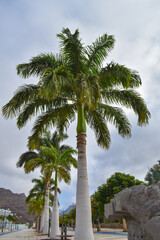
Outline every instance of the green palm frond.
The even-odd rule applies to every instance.
[[[70,166],[71,162],[73,166],[77,168],[77,160],[71,156],[78,153],[77,152],[77,151],[73,149],[67,149],[63,151],[60,155],[60,163],[61,161],[64,165],[65,163],[67,167],[68,163]]]
[[[97,108],[97,110],[101,116],[105,119],[106,119],[106,121],[111,123],[112,124],[118,129],[118,133],[123,137],[130,137],[131,135],[131,125],[128,120],[125,114],[122,110],[121,108],[116,107],[103,104],[99,104]]]
[[[126,107],[127,108],[132,109],[138,116],[138,125],[142,126],[148,124],[149,120],[149,119],[151,116],[150,112],[148,110],[146,105],[144,101],[141,97],[139,93],[133,90],[119,90],[113,89],[115,90],[104,91],[103,96],[106,102],[109,103],[120,104]]]
[[[64,167],[59,167],[58,172],[58,179],[60,183],[63,179],[65,183],[70,184],[71,178],[69,171],[63,168]]]
[[[105,34],[100,37],[96,39],[96,41],[92,43],[92,45],[87,46],[85,53],[86,53],[88,58],[87,65],[88,68],[90,72],[91,70],[93,74],[96,73],[97,73],[102,66],[102,64],[105,59],[110,51],[113,49],[115,40],[113,35],[109,35]]]
[[[20,156],[18,161],[16,165],[17,167],[21,167],[25,165],[25,163],[26,163],[31,160],[34,159],[36,159],[38,157],[38,153],[32,151],[28,151],[24,153]]]
[[[134,70],[132,70],[128,68],[123,65],[120,65],[113,62],[112,62],[106,66],[107,67],[101,69],[100,76],[100,84],[103,90],[104,89],[119,86],[125,88],[132,88],[139,87],[141,84],[141,79],[138,73]]]
[[[49,105],[51,105],[51,103],[49,103],[46,99],[42,99],[38,97],[39,98],[36,98],[32,100],[22,108],[21,112],[18,117],[17,120],[17,125],[19,129],[20,129],[26,125],[26,124],[31,118],[32,117],[36,115],[42,111],[45,111],[47,103]]]
[[[39,158],[32,159],[24,164],[24,167],[25,173],[30,173],[30,172],[35,170],[36,168],[43,167],[44,164],[45,166],[45,159],[38,157]]]
[[[96,110],[90,111],[86,110],[85,112],[85,116],[87,123],[93,130],[95,134],[98,145],[104,148],[108,149],[110,145],[111,140],[109,131],[105,120],[101,114]]]
[[[57,96],[58,96],[59,91],[65,86],[68,79],[72,79],[72,76],[66,68],[65,65],[60,65],[62,66],[58,66],[56,69],[48,68],[46,69],[41,77],[39,82],[40,92],[40,96],[49,99],[53,99]]]
[[[26,197],[25,202],[26,204],[30,204],[28,203],[33,199],[37,199],[37,194],[35,193],[28,193],[30,194]]]
[[[81,42],[79,38],[79,32],[77,28],[74,34],[71,34],[70,30],[68,28],[64,29],[63,27],[62,33],[56,35],[60,38],[60,42],[61,52],[64,58],[66,64],[70,72],[76,77],[77,73],[80,73],[84,67],[84,58],[83,47]]]
[[[40,151],[41,150],[43,155],[47,158],[54,160],[56,160],[58,156],[58,152],[56,148],[55,148],[51,145],[50,147],[42,146],[40,147]]]
[[[29,63],[19,64],[17,67],[17,74],[24,78],[25,78],[29,77],[33,75],[34,76],[41,76],[46,68],[51,68],[55,69],[58,66],[62,64],[62,60],[61,56],[57,54],[58,55],[54,55],[51,53],[49,54],[41,54],[37,56],[30,59]]]
[[[18,115],[20,113],[21,109],[22,106],[27,103],[33,98],[37,96],[38,92],[39,92],[38,87],[37,85],[29,84],[31,85],[26,85],[20,86],[16,92],[15,92],[13,97],[7,104],[3,106],[2,111],[3,115],[5,118],[14,117]]]
[[[39,135],[46,131],[47,131],[48,128],[53,126],[57,126],[57,129],[61,132],[63,132],[64,128],[68,129],[67,128],[70,124],[75,118],[75,113],[74,108],[75,110],[75,104],[70,104],[72,105],[67,104],[59,108],[51,109],[45,112],[40,116],[37,118],[34,124],[32,131],[33,133],[31,137],[29,137],[29,147],[30,145],[31,149],[34,144],[34,139],[36,139],[37,141],[38,135]]]

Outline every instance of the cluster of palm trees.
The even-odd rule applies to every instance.
[[[67,138],[67,134],[62,134],[59,136],[56,131],[52,134],[52,136],[50,132],[45,133],[43,137],[39,139],[39,144],[38,148],[34,151],[30,150],[22,154],[19,159],[17,163],[17,167],[24,167],[25,173],[29,173],[39,167],[42,175],[40,179],[33,179],[32,182],[35,183],[34,187],[30,191],[28,196],[26,199],[26,203],[29,204],[29,213],[35,213],[38,220],[41,214],[41,218],[40,227],[40,231],[44,234],[48,234],[49,228],[49,201],[51,206],[53,205],[51,224],[51,232],[50,234],[51,238],[55,238],[59,233],[59,218],[58,201],[57,192],[61,190],[58,189],[58,184],[62,179],[66,183],[70,182],[71,178],[70,174],[71,166],[77,168],[77,160],[73,156],[77,152],[68,145],[60,145],[61,141]],[[54,172],[54,180],[51,178]],[[54,197],[53,199],[52,191],[54,191]]]
[[[93,240],[93,236],[91,216],[91,209],[87,170],[86,155],[86,124],[94,131],[98,145],[105,149],[109,149],[111,138],[107,123],[112,123],[117,129],[119,134],[123,137],[131,137],[131,125],[126,115],[120,106],[133,110],[138,117],[138,126],[148,125],[150,114],[143,99],[135,89],[142,85],[141,78],[137,72],[114,62],[107,64],[105,62],[107,56],[114,46],[115,40],[113,35],[104,34],[96,39],[91,45],[84,46],[77,30],[72,34],[68,28],[64,28],[61,33],[57,35],[60,40],[60,54],[44,53],[32,58],[28,63],[19,64],[17,67],[17,74],[25,78],[32,76],[36,76],[39,80],[37,84],[24,85],[18,88],[13,97],[3,108],[3,115],[7,118],[17,116],[17,127],[22,128],[33,116],[37,116],[32,130],[32,134],[29,138],[29,147],[33,150],[39,146],[39,137],[46,131],[52,127],[56,127],[57,132],[61,135],[77,117],[77,138],[78,160],[78,173],[76,203],[76,223],[75,240]],[[50,145],[40,147],[40,153],[57,155]],[[30,171],[34,165],[40,158],[35,158],[34,164],[26,164],[26,171]],[[44,166],[45,158],[42,158],[40,165]],[[46,168],[42,167],[44,174],[46,174]],[[53,214],[57,214],[56,205]],[[50,181],[46,181],[46,189]],[[55,180],[55,189],[56,187],[56,178]],[[54,200],[56,202],[56,194]]]

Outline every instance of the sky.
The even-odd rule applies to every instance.
[[[62,29],[67,27],[73,32],[78,28],[80,32],[80,36],[84,45],[89,45],[98,37],[106,33],[114,36],[116,40],[114,48],[106,60],[106,64],[113,60],[113,61],[138,71],[142,80],[142,85],[138,90],[145,101],[151,114],[151,118],[148,126],[144,127],[137,126],[137,118],[131,111],[127,111],[128,117],[132,125],[132,136],[129,140],[121,138],[113,126],[109,125],[111,133],[112,142],[110,147],[107,151],[98,147],[93,132],[87,127],[87,159],[90,193],[93,194],[99,186],[106,182],[107,178],[116,172],[121,172],[132,175],[136,178],[143,181],[148,169],[152,167],[160,158],[160,130],[159,126],[160,118],[160,28],[160,13],[159,15],[160,4],[159,0],[90,0],[65,0],[0,0],[0,91],[0,109],[12,98],[14,93],[18,87],[24,84],[37,83],[38,79],[35,78],[23,79],[17,75],[16,68],[18,64],[28,62],[30,58],[42,53],[59,53],[59,43],[56,34],[60,33]],[[27,123],[25,127],[19,130],[16,125],[16,118],[6,120],[0,112],[0,187],[10,190],[15,193],[24,193],[27,195],[29,191],[34,185],[30,182],[34,178],[38,178],[40,174],[38,170],[32,173],[25,175],[24,170],[20,168],[16,168],[16,164],[21,154],[27,151],[27,139],[31,134],[33,120]],[[60,187],[62,192],[59,197],[60,209],[66,209],[70,204],[75,203],[77,170],[71,169],[72,180],[69,186],[61,182]],[[66,143],[76,148],[76,123],[73,123],[68,130],[69,137]]]

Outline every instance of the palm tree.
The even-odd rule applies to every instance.
[[[44,171],[48,171],[55,172],[55,181],[54,200],[52,213],[51,228],[51,232],[50,234],[51,238],[55,238],[59,233],[59,219],[58,198],[57,194],[58,190],[58,181],[64,180],[65,183],[69,183],[71,178],[70,175],[71,165],[77,168],[77,160],[71,155],[76,153],[76,151],[69,147],[70,146],[64,145],[60,146],[60,140],[61,140],[57,134],[57,132],[55,132],[52,138],[54,141],[47,142],[50,143],[48,148],[48,146],[41,146],[40,148],[44,156],[48,159],[50,159],[50,162],[49,169],[47,165],[44,169]]]
[[[30,190],[29,194],[25,200],[26,204],[29,204],[30,201],[36,199],[43,199],[44,204],[45,202],[45,196],[46,182],[45,178],[42,176],[40,176],[40,179],[35,179],[37,178],[32,179],[32,183],[35,183],[34,187]],[[54,198],[51,192],[54,190],[54,181],[51,177],[50,184],[50,191],[49,196],[50,204],[52,207],[53,200]],[[45,209],[43,205],[43,210],[42,210],[40,226],[40,231],[43,232],[43,229],[45,225],[44,218]],[[58,192],[61,193],[60,189],[58,187]],[[48,207],[47,208],[48,210]]]
[[[79,31],[77,30],[72,34],[68,28],[67,28],[57,35],[60,40],[60,54],[41,54],[31,59],[29,63],[19,64],[17,67],[17,73],[24,78],[35,76],[39,78],[38,84],[34,85],[24,85],[19,88],[12,98],[3,108],[3,115],[7,118],[14,116],[18,116],[17,121],[18,128],[22,128],[33,115],[39,115],[34,124],[33,133],[29,140],[30,147],[35,148],[38,143],[38,136],[51,126],[56,126],[58,131],[62,131],[70,125],[74,121],[77,112],[77,133],[78,165],[77,195],[76,206],[76,227],[75,240],[80,240],[85,239],[92,240],[93,236],[91,218],[91,210],[87,171],[86,156],[86,122],[94,131],[98,145],[105,149],[109,148],[111,140],[107,122],[112,123],[117,129],[119,134],[123,137],[131,137],[131,125],[121,107],[121,106],[133,110],[138,117],[138,126],[148,125],[150,114],[143,99],[135,89],[141,85],[141,78],[137,72],[117,63],[112,62],[104,66],[102,65],[108,54],[113,49],[115,41],[114,36],[105,34],[98,38],[90,45],[85,47],[82,42],[79,36]]]
[[[30,150],[24,153],[20,156],[18,161],[17,163],[17,167],[22,167],[23,165],[25,173],[30,173],[32,170],[33,172],[35,168],[34,164],[36,164],[36,167],[41,167],[41,161],[45,162],[46,160],[39,149],[38,147],[37,150],[38,151],[32,151]],[[43,223],[42,224],[43,234],[48,234],[49,222],[49,201],[50,183],[50,176],[48,179],[48,176],[43,174],[42,168],[41,170],[43,175],[45,179],[45,187],[44,189],[45,193],[44,206],[42,214],[43,215],[42,219]],[[28,168],[28,166],[29,164],[30,168]],[[32,195],[31,193],[31,195],[30,198]],[[40,165],[37,165],[38,164]]]
[[[159,166],[160,165],[157,164],[153,165],[153,167],[149,169],[149,170],[145,177],[145,182],[146,180],[148,185],[149,185],[157,183],[159,180],[160,182],[160,171]]]
[[[44,218],[44,224],[43,233],[46,234],[48,233],[49,215],[49,199],[50,183],[51,177],[53,172],[55,172],[54,188],[55,190],[52,216],[51,229],[51,237],[54,237],[59,234],[59,220],[58,201],[57,197],[58,185],[58,181],[64,180],[65,184],[70,182],[70,175],[69,171],[71,170],[71,164],[73,167],[77,167],[77,161],[72,155],[76,153],[76,151],[67,145],[59,145],[63,139],[69,137],[65,134],[61,134],[61,138],[55,131],[51,137],[51,133],[46,133],[43,137],[38,140],[40,144],[38,148],[38,154],[34,151],[30,151],[22,154],[19,159],[17,163],[18,168],[24,165],[24,169],[26,173],[33,171],[37,168],[41,168],[41,172],[45,177],[45,195]]]
[[[33,213],[31,214],[35,215],[36,221],[37,226],[38,224],[39,217],[42,213],[44,204],[44,200],[42,197],[37,199],[34,198],[29,200],[27,203],[29,205],[28,208],[28,212],[29,214]]]

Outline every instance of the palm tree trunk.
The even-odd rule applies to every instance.
[[[40,228],[40,232],[43,232],[44,224],[44,206],[42,212],[41,217]]]
[[[44,213],[44,223],[43,234],[48,234],[49,224],[49,200],[50,184],[50,180],[48,180],[48,182],[46,184],[45,198]]]
[[[91,206],[89,190],[88,177],[87,171],[86,152],[86,135],[84,132],[80,132],[77,134],[77,138],[78,158],[78,170],[77,185],[76,206],[76,225],[75,236],[75,240],[92,240],[94,239],[93,234],[92,224],[91,215]]]
[[[54,200],[52,213],[51,226],[51,231],[50,238],[53,239],[51,238],[56,238],[56,235],[59,235],[60,231],[59,230],[59,209],[58,204],[57,189],[57,172],[55,172],[55,187]]]

